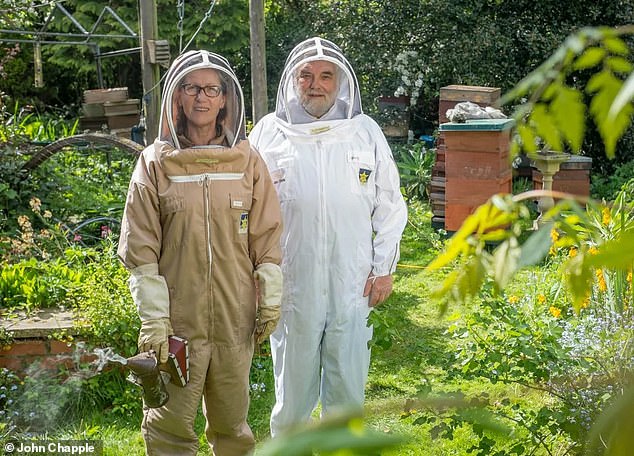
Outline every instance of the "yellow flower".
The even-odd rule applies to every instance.
[[[598,287],[601,292],[605,292],[607,291],[607,287],[605,277],[602,269],[598,269],[594,271],[597,279],[598,285]]]
[[[554,244],[557,240],[558,240],[560,236],[558,231],[557,230],[553,228],[550,233],[551,238]]]
[[[626,280],[630,285],[632,282],[632,270],[629,270],[627,276],[626,275]]]
[[[611,219],[611,212],[609,208],[608,207],[604,207],[602,211],[602,223],[607,226],[610,223]]]
[[[28,244],[30,244],[34,243],[34,239],[33,232],[31,231],[26,231],[22,233],[21,236],[22,241]]]
[[[569,257],[576,257],[578,252],[578,249],[575,247],[571,247],[569,251]]]
[[[33,212],[38,213],[40,212],[41,205],[41,201],[39,198],[35,197],[34,197],[30,199],[29,204]]]
[[[513,295],[508,298],[508,302],[511,304],[515,304],[519,302],[519,297],[515,295]]]
[[[588,249],[588,253],[592,255],[596,255],[598,253],[598,249],[594,246],[592,246]]]
[[[539,294],[537,297],[537,299],[540,304],[544,304],[546,302],[546,298],[543,294]]]
[[[559,318],[561,314],[561,310],[553,306],[552,305],[549,309],[549,311],[555,318]]]
[[[590,303],[590,296],[586,296],[581,304],[580,308],[584,309],[588,307]]]
[[[24,228],[25,227],[29,227],[30,229],[31,224],[29,219],[28,217],[24,215],[20,215],[19,217],[18,215],[18,223],[20,227]]]

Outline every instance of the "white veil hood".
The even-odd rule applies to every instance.
[[[296,89],[295,79],[297,72],[301,66],[310,61],[322,60],[334,63],[339,69],[338,93],[336,97],[335,103],[328,113],[317,120],[327,120],[350,119],[362,113],[359,85],[354,70],[337,45],[323,38],[313,37],[298,44],[291,52],[287,58],[278,89],[276,105],[276,116],[280,119],[291,124],[301,124],[316,120],[308,114],[300,104]]]
[[[176,118],[178,113],[174,96],[180,86],[181,82],[186,75],[193,71],[201,69],[213,69],[217,71],[225,87],[225,116],[221,123],[228,142],[231,148],[246,137],[244,98],[240,84],[232,68],[225,58],[217,54],[203,50],[192,50],[182,54],[174,60],[166,75],[162,95],[161,115],[159,125],[159,140],[171,143],[177,150],[181,148],[176,131]]]

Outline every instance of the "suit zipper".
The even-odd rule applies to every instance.
[[[211,283],[212,263],[212,239],[211,218],[210,195],[210,181],[209,177],[205,176],[201,178],[201,185],[203,189],[204,198],[205,226],[207,241],[207,249],[208,269],[207,273],[208,279],[208,283]]]
[[[323,264],[328,264],[327,258],[328,244],[328,237],[327,226],[328,228],[326,209],[326,201],[325,190],[326,192],[325,162],[323,142],[320,140],[316,141],[319,159],[319,170],[318,174],[319,178],[319,200],[322,223],[322,228],[323,238],[321,255]],[[325,285],[327,281],[324,273],[325,269],[321,267],[322,273],[321,281],[322,287],[322,292],[325,296],[327,292]]]

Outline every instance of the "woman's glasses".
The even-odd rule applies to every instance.
[[[219,86],[215,86],[211,85],[202,87],[194,84],[185,83],[180,85],[185,93],[190,96],[196,96],[200,93],[201,89],[207,97],[214,98],[218,96],[222,93],[222,88]]]

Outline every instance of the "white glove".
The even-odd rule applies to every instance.
[[[174,334],[169,317],[169,293],[165,279],[159,273],[157,264],[146,264],[132,269],[129,284],[133,300],[136,305],[141,322],[141,327],[138,339],[138,347],[141,352],[154,350],[160,363],[167,362],[169,351],[168,336]]]
[[[280,317],[280,313],[282,293],[282,285],[283,281],[281,269],[278,265],[271,263],[262,263],[256,269],[254,273],[254,278],[258,281],[260,293],[255,335],[256,343],[260,344],[267,340],[276,327]]]

